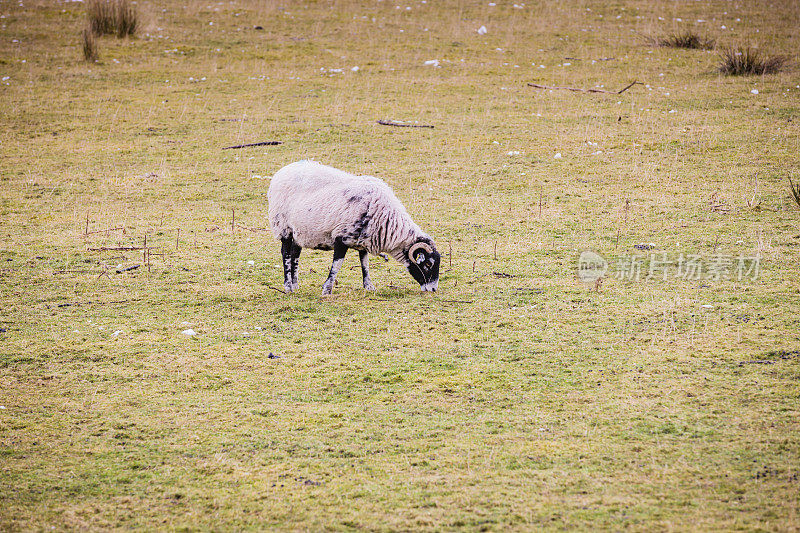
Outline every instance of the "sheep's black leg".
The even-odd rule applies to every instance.
[[[297,246],[294,242],[292,235],[290,234],[289,236],[281,239],[282,244],[281,249],[284,271],[284,287],[286,292],[290,293],[294,290],[293,279],[293,273],[292,266],[293,262],[292,257],[293,248]]]
[[[363,278],[363,285],[364,289],[369,290],[375,290],[375,288],[372,284],[369,274],[369,260],[368,253],[364,250],[360,250],[359,255],[361,266]]]
[[[334,244],[333,262],[330,271],[329,275],[323,286],[322,295],[330,295],[337,275],[341,267],[343,261],[348,247],[338,240]]]
[[[298,274],[299,259],[302,248],[293,242],[290,252],[290,264],[291,278],[292,290],[296,290],[299,289]]]

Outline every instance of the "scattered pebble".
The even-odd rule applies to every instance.
[[[191,329],[184,330],[182,333],[185,335],[190,336],[194,336],[197,334],[194,330],[190,328]]]
[[[477,33],[480,35],[485,35],[488,31],[486,27],[482,25],[481,27],[477,29]]]
[[[435,60],[428,60],[424,62],[424,65],[427,66],[431,66],[438,67],[439,65],[439,60],[433,59]]]
[[[759,93],[758,89],[752,89],[750,92],[755,95],[759,94]]]
[[[255,261],[253,260],[248,260],[247,263],[249,266],[253,266],[255,265]]]
[[[506,153],[508,154],[506,155],[511,156],[515,156],[520,154],[520,152],[518,151],[510,151]]]
[[[557,153],[554,155],[554,159],[560,159],[562,158],[562,154],[561,153]]]
[[[117,330],[112,333],[112,336],[117,336],[122,333],[123,333],[123,330]]]

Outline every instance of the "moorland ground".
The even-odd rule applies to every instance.
[[[73,1],[0,1],[0,530],[143,529],[632,529],[798,529],[800,474],[800,211],[789,196],[788,178],[798,173],[800,75],[795,67],[764,77],[725,77],[716,72],[720,48],[742,45],[781,55],[797,52],[800,8],[796,2],[714,1],[435,2],[139,1],[140,28],[134,38],[99,37],[99,62],[84,62],[80,42],[86,7]],[[303,251],[299,293],[283,295],[279,245],[265,229],[269,176],[281,166],[304,157],[387,180],[421,226],[435,236],[444,259],[439,294],[426,298],[399,264],[373,259],[374,294],[362,291],[356,253],[349,254],[332,299],[319,296],[331,253]],[[684,50],[651,46],[645,38],[686,29],[716,39],[716,50]],[[591,249],[610,261],[603,283],[584,283],[576,276],[580,252]],[[539,89],[526,84],[617,90],[634,81],[643,82],[618,95]],[[435,128],[398,128],[376,124],[378,118],[428,124]],[[222,151],[226,145],[281,140],[281,145]]]

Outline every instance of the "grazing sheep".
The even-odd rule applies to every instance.
[[[412,219],[389,186],[379,179],[371,176],[356,176],[340,170],[311,161],[299,161],[283,167],[272,178],[268,193],[270,224],[275,237],[281,240],[286,292],[291,292],[299,288],[297,271],[301,248],[333,250],[333,263],[328,277],[323,286],[323,295],[330,295],[348,247],[359,251],[364,289],[374,290],[368,272],[368,254],[387,254],[406,266],[413,278],[420,284],[423,291],[434,291],[438,288],[440,258],[433,241]]]

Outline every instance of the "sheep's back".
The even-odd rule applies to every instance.
[[[268,193],[270,222],[275,236],[281,238],[291,233],[299,246],[306,248],[331,248],[336,238],[343,238],[348,245],[359,247],[373,251],[369,243],[363,240],[368,237],[368,225],[375,223],[374,217],[392,211],[401,216],[407,216],[402,205],[384,181],[368,176],[357,176],[313,162],[302,161],[287,166],[277,172],[272,179]]]

